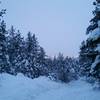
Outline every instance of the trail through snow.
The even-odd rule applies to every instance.
[[[79,80],[71,82],[67,84],[57,83],[52,81],[45,77],[40,77],[32,80],[32,79],[27,78],[20,74],[17,77],[6,74],[2,74],[1,76],[0,74],[0,100],[100,100],[100,91],[94,90],[93,89],[91,85],[87,83],[82,80]]]

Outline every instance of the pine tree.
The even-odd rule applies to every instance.
[[[31,35],[32,33],[29,32],[27,37],[25,45],[27,46],[25,46],[26,50],[25,48],[26,54],[26,65],[25,63],[26,76],[31,77],[29,78],[33,78],[37,77],[37,73],[36,75],[37,71],[37,62],[38,50],[39,46],[38,48],[38,42],[36,37],[35,34]]]
[[[54,69],[54,65],[57,65],[54,63],[54,59],[52,59],[52,58],[47,56],[45,60],[45,64],[47,71],[46,69],[47,73],[46,71],[47,74],[45,74],[52,78],[53,77],[54,79],[54,73],[55,75],[54,71],[55,73]]]
[[[43,48],[41,47],[39,47],[37,61],[37,66],[38,72],[38,76],[43,75],[49,74],[48,73],[47,69],[48,71],[46,64],[46,54]]]
[[[80,53],[79,57],[80,67],[80,75],[83,76],[87,76],[87,78],[90,74],[90,71],[92,62],[92,58],[86,55],[88,55],[88,51],[89,49],[90,51],[89,46],[85,45],[87,44],[86,41],[83,41],[80,48]]]
[[[65,62],[64,66],[65,65],[64,71],[65,75],[65,82],[69,82],[69,81],[78,79],[79,71],[78,73],[79,69],[79,64],[77,59],[76,58],[68,57],[69,56],[65,57],[64,62]]]
[[[85,46],[82,46],[80,55],[81,59],[82,57],[81,62],[83,58],[83,68],[88,71],[85,71],[88,73],[88,77],[91,77],[95,79],[96,80],[100,80],[100,0],[95,0],[97,1],[93,3],[95,6],[95,10],[93,12],[94,17],[90,20],[91,23],[87,29],[87,32],[85,32],[89,35],[86,41],[85,42]],[[85,51],[85,52],[82,51],[86,50]]]
[[[52,80],[66,82],[68,82],[72,80],[76,80],[78,78],[79,74],[79,61],[75,58],[68,57],[64,57],[63,54],[59,53],[59,55],[58,56],[54,56],[53,58],[48,57],[50,58],[46,58],[46,64],[48,71],[47,71],[49,76]]]
[[[9,72],[9,69],[7,59],[7,52],[6,51],[7,47],[6,49],[7,44],[6,39],[6,33],[7,33],[6,29],[6,25],[4,21],[3,19],[2,21],[3,14],[5,14],[5,10],[1,10],[0,15],[0,73],[5,72]]]
[[[64,82],[66,81],[67,74],[65,70],[65,65],[63,53],[62,55],[60,52],[57,58],[57,66],[56,64],[57,74],[58,80],[60,80]]]
[[[16,45],[14,45],[15,39],[15,33],[16,35],[15,30],[13,27],[13,25],[10,30],[8,32],[7,43],[8,41],[7,49],[8,59],[9,57],[8,61],[9,61],[10,72],[11,74],[15,74],[15,65],[14,61],[16,56],[15,55],[15,50],[14,46]]]
[[[67,61],[69,60],[67,59],[62,55],[64,54],[59,53],[59,55],[53,59],[53,70],[52,68],[53,73],[52,74],[56,81],[57,79],[59,82],[59,80],[63,82],[69,82],[70,80],[70,76],[71,74],[70,73],[71,69],[70,71],[70,66],[68,64],[70,63],[66,64],[66,60]],[[72,63],[72,62],[71,61],[71,63]]]
[[[16,32],[13,26],[12,26],[10,30],[8,32],[8,42],[7,51],[9,59],[10,73],[15,75],[19,72],[21,71],[22,63],[24,62],[22,62],[24,58],[23,59],[24,55],[23,52],[24,54],[23,50],[24,49],[23,46],[23,38],[21,37],[21,33],[18,31]]]

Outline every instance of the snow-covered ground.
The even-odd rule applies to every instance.
[[[45,77],[40,77],[36,79],[32,80],[32,79],[27,78],[20,74],[15,77],[7,74],[4,74],[0,75],[0,100],[100,100],[100,91],[96,90],[93,90],[93,89],[90,84],[87,83],[82,80],[74,81],[68,84],[57,83],[52,81]]]

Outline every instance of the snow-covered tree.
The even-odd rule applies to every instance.
[[[23,38],[21,37],[21,33],[18,31],[16,32],[13,26],[12,26],[10,30],[8,32],[8,40],[7,38],[8,42],[7,51],[9,59],[10,73],[16,75],[19,71],[20,73],[23,61],[24,57],[23,59],[24,55],[23,52],[24,54],[23,49],[24,49],[23,46]]]
[[[64,82],[65,81],[66,81],[67,74],[65,70],[65,65],[63,53],[62,55],[60,52],[56,60],[56,65],[55,63],[54,69],[56,76],[57,80],[60,80]],[[55,60],[55,59],[54,58],[54,60]]]
[[[31,78],[37,77],[37,75],[36,74],[38,69],[37,68],[37,63],[38,49],[39,48],[38,45],[39,47],[37,39],[35,35],[36,34],[33,34],[29,32],[26,40],[25,47],[26,49],[25,50],[26,54],[25,52],[26,56],[26,64],[25,65],[26,75]]]
[[[39,75],[44,75],[48,74],[48,70],[46,64],[46,54],[43,48],[39,46],[37,59],[37,63],[38,75],[41,76]]]
[[[91,77],[95,79],[95,80],[99,80],[100,82],[100,0],[95,0],[97,1],[93,3],[95,6],[95,10],[93,12],[94,17],[90,20],[90,24],[88,28],[87,27],[87,32],[86,32],[88,35],[88,37],[86,41],[85,42],[85,47],[84,45],[82,50],[81,48],[81,54],[80,52],[81,59],[83,56],[83,68],[88,71],[85,72],[88,72],[88,77]],[[82,51],[84,48],[85,52]]]
[[[80,53],[79,57],[80,67],[80,75],[83,76],[89,76],[90,75],[90,71],[92,62],[92,58],[88,56],[86,55],[88,55],[88,51],[91,49],[89,45],[87,47],[87,41],[83,41],[80,48]]]
[[[78,75],[79,65],[77,60],[73,58],[69,57],[64,57],[63,54],[59,53],[59,55],[58,56],[51,59],[51,62],[49,66],[50,69],[48,70],[52,71],[48,74],[52,76],[50,77],[53,77],[53,79],[58,80],[56,81],[69,82],[70,81],[78,78]]]
[[[5,15],[5,10],[1,10],[0,13],[0,73],[5,72],[9,72],[9,69],[7,59],[7,55],[6,48],[7,50],[6,46],[7,48],[6,35],[7,31],[6,30],[6,25],[3,19],[2,18],[4,13]]]

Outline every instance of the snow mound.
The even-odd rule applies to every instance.
[[[0,77],[0,100],[35,100],[36,97],[42,93],[49,91],[51,89],[55,89],[61,86],[60,85],[60,84],[50,81],[48,78],[44,77],[40,77],[33,80],[26,77],[21,74],[16,75],[18,76],[14,76],[7,74],[1,74]]]
[[[91,86],[91,85],[83,81],[82,79],[77,81],[74,81],[68,84],[57,83],[50,80],[49,78],[45,77],[40,77],[32,80],[32,79],[27,78],[21,74],[16,75],[18,76],[14,76],[7,74],[1,74],[0,77],[0,100],[99,100],[100,98],[100,92],[98,91],[94,91]]]

